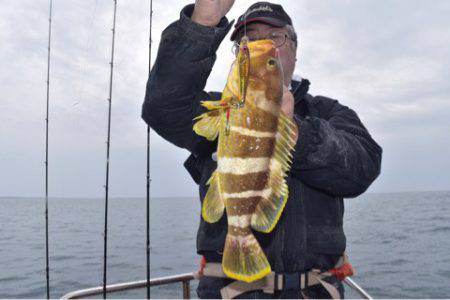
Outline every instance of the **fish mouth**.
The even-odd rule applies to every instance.
[[[275,43],[271,40],[269,39],[265,39],[267,40],[259,40],[253,41],[248,43],[248,47],[250,52],[250,56],[253,57],[257,57],[263,55],[271,54],[271,56],[274,56],[276,51]]]

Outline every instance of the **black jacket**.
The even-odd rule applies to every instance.
[[[302,271],[314,267],[326,269],[332,267],[336,259],[346,248],[346,239],[343,231],[344,197],[355,197],[364,192],[380,173],[382,150],[372,138],[354,111],[332,99],[308,94],[309,82],[305,79],[300,82],[292,81],[292,89],[295,100],[295,117],[299,130],[299,137],[295,150],[293,164],[288,178],[289,198],[281,218],[271,234],[255,233],[268,258],[273,270],[280,272]],[[192,128],[193,118],[206,111],[199,105],[201,100],[220,99],[220,93],[214,92],[207,93],[203,90],[216,58],[216,50],[232,25],[224,17],[215,28],[201,26],[189,20],[194,6],[189,4],[181,13],[180,19],[169,26],[163,31],[156,61],[151,71],[142,113],[142,117],[157,133],[170,142],[192,152],[185,165],[200,189],[200,199],[204,199],[207,189],[205,184],[217,166],[211,156],[218,145],[195,134]],[[197,249],[199,253],[221,252],[223,248],[227,228],[225,215],[218,223],[210,224],[201,219],[197,237]]]

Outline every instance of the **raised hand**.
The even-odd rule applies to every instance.
[[[220,21],[229,11],[234,4],[234,0],[195,0],[195,7],[193,13],[191,17],[192,21],[202,25],[207,26],[213,27],[217,25]]]

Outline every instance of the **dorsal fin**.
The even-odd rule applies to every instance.
[[[274,152],[271,157],[269,178],[267,186],[271,191],[270,195],[266,198],[262,199],[257,206],[252,216],[251,223],[252,228],[258,231],[266,233],[271,232],[277,223],[285,206],[288,196],[288,187],[285,178],[292,162],[292,152],[295,146],[297,133],[297,127],[294,122],[283,113],[281,113],[278,122],[276,138]]]

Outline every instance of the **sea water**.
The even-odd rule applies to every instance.
[[[353,278],[375,298],[450,298],[450,192],[422,192],[416,193],[366,194],[354,199],[345,200],[345,229],[347,237],[347,250],[357,274]],[[49,204],[50,278],[51,296],[56,298],[74,290],[103,285],[103,253],[104,199],[58,199],[50,198]],[[36,198],[0,198],[0,298],[46,298],[45,265],[45,231],[44,200]],[[198,199],[188,198],[151,198],[151,278],[195,271],[200,264],[195,247],[196,232],[200,219],[200,208]],[[109,205],[108,251],[108,284],[146,279],[146,222],[145,199],[131,199],[111,198]],[[182,296],[181,283],[166,287],[150,289],[152,298],[178,298]],[[136,291],[110,295],[109,297],[146,298],[145,288]],[[196,296],[194,283],[192,283],[192,297]],[[348,291],[347,296],[357,295]]]

